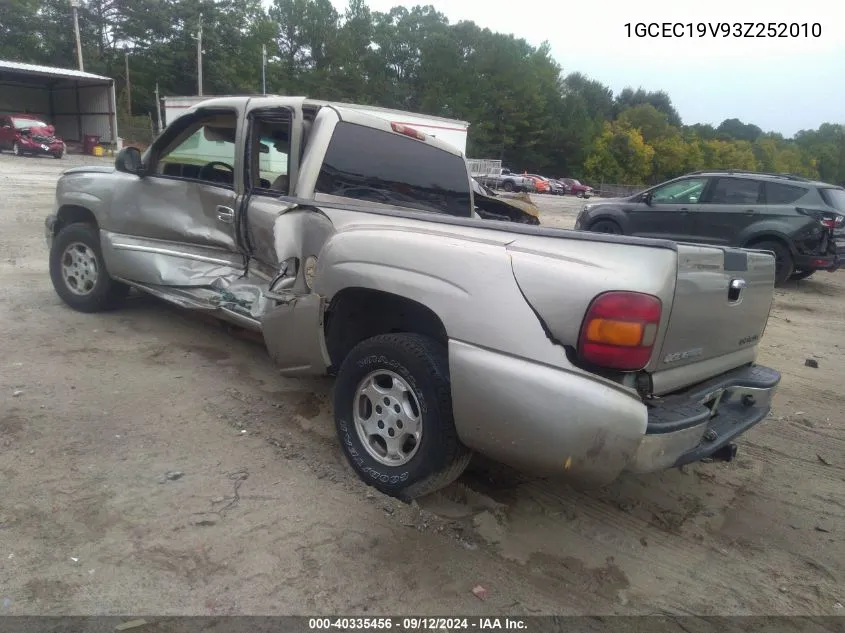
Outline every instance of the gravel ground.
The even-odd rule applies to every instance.
[[[701,464],[652,476],[629,476],[602,490],[576,491],[560,484],[529,479],[480,460],[456,485],[409,507],[360,484],[344,462],[334,437],[327,380],[300,381],[279,377],[261,346],[147,297],[134,298],[119,312],[95,315],[76,314],[61,303],[49,283],[43,227],[60,170],[94,158],[22,159],[0,154],[0,322],[0,474],[4,483],[0,508],[0,611],[4,614],[465,614],[843,614],[845,571],[843,539],[845,440],[841,375],[845,374],[845,276],[826,273],[779,291],[759,360],[782,370],[783,380],[772,416],[741,439],[737,461]],[[545,223],[569,227],[583,200],[538,197]],[[483,602],[470,591],[478,584],[490,590]],[[818,368],[805,367],[807,357],[818,360]]]

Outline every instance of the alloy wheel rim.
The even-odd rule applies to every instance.
[[[62,277],[67,288],[74,294],[81,296],[89,295],[96,286],[99,276],[99,270],[96,255],[90,247],[80,242],[76,242],[69,245],[62,254],[61,265]]]
[[[383,465],[395,467],[405,465],[416,455],[421,442],[423,427],[422,415],[418,400],[408,383],[396,373],[389,370],[379,369],[368,374],[359,383],[354,393],[353,406],[353,417],[358,437],[369,455]]]

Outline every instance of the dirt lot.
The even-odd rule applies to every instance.
[[[115,314],[85,315],[68,310],[54,294],[47,273],[43,226],[60,169],[91,159],[21,159],[0,155],[0,364],[0,478],[0,612],[7,614],[275,614],[452,613],[475,614],[842,614],[845,601],[845,421],[842,377],[845,373],[845,274],[824,274],[779,291],[760,359],[784,372],[773,415],[742,439],[736,462],[700,464],[654,476],[630,476],[605,489],[581,493],[562,485],[526,479],[490,464],[478,463],[451,489],[408,507],[361,485],[346,466],[334,438],[327,381],[298,381],[279,377],[260,346],[142,296]],[[541,200],[547,223],[570,226],[580,200]],[[479,583],[490,590],[483,603],[470,592]],[[805,367],[807,357],[818,360],[818,368]]]

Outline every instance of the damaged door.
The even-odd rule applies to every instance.
[[[238,128],[239,112],[234,108],[203,109],[182,116],[158,139],[146,156],[141,176],[127,175],[132,181],[115,188],[115,198],[108,224],[109,231],[101,231],[104,255],[110,273],[115,277],[145,285],[190,288],[224,285],[242,274],[246,264],[237,239],[237,212],[241,189]]]

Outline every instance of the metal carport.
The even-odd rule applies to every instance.
[[[57,135],[67,142],[82,142],[84,135],[98,135],[103,143],[115,143],[117,138],[116,102],[114,80],[110,78],[80,71],[0,60],[0,114],[27,113],[42,116],[55,126]]]

